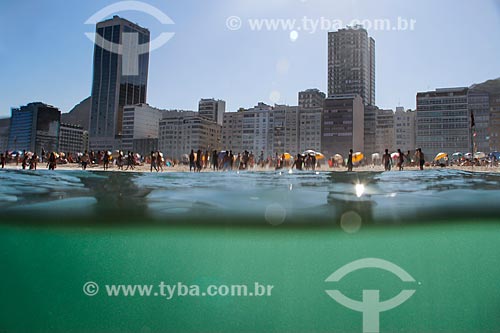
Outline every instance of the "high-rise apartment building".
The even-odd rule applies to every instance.
[[[303,109],[313,109],[322,108],[326,97],[325,93],[324,93],[317,89],[308,89],[298,93],[298,106]]]
[[[242,108],[237,112],[228,112],[224,113],[223,119],[222,134],[222,149],[227,150],[231,150],[234,152],[239,152],[243,151],[242,140],[242,132],[243,128],[242,125],[243,115],[244,113]]]
[[[416,134],[415,130],[416,112],[409,110],[405,111],[403,107],[397,107],[394,117],[395,147],[396,149],[400,149],[404,152],[410,151],[414,154],[416,147]]]
[[[375,42],[373,38],[369,37],[367,31],[361,26],[355,26],[328,33],[328,97],[341,94],[360,94],[365,105],[375,105]]]
[[[385,148],[389,150],[389,152],[393,152],[396,148],[394,142],[395,138],[394,117],[394,110],[386,110],[380,109],[376,111],[375,151],[379,153],[385,152]]]
[[[21,151],[25,150],[40,154],[42,149],[46,151],[58,151],[58,147],[60,124],[61,113],[58,108],[42,103],[38,102],[26,105],[19,108],[13,108],[11,117],[8,144],[8,150]]]
[[[469,89],[468,94],[468,103],[469,111],[474,117],[474,121],[475,125],[473,131],[473,142],[475,146],[474,149],[475,152],[484,152],[488,153],[490,149],[490,97],[488,93]]]
[[[378,107],[371,105],[365,105],[364,108],[364,154],[368,157],[375,153],[379,153],[376,147],[376,135],[377,115]]]
[[[299,148],[298,152],[302,152],[311,149],[317,151],[321,151],[321,132],[322,120],[323,106],[320,108],[312,109],[299,109]]]
[[[424,153],[430,159],[440,152],[451,154],[458,152],[466,153],[471,151],[471,119],[468,104],[468,88],[446,88],[433,91],[421,92],[417,94],[416,126],[416,146],[422,149]]]
[[[127,106],[124,107],[123,120],[122,150],[127,151],[132,151],[144,154],[146,152],[148,153],[157,149],[158,144],[157,143],[159,136],[159,122],[162,116],[163,111],[145,104],[137,104],[139,105]],[[147,142],[151,143],[151,148],[146,146]],[[138,149],[139,146],[142,149]]]
[[[221,126],[217,123],[200,116],[189,113],[178,112],[166,114],[159,124],[159,150],[163,152],[166,157],[180,160],[184,154],[189,154],[191,150],[197,151],[198,149],[204,151],[220,150],[221,138]]]
[[[82,153],[87,149],[86,144],[88,132],[84,130],[82,126],[78,125],[69,124],[61,123],[60,127],[59,138],[59,151],[61,152],[74,154],[75,153]]]
[[[500,93],[496,94],[490,94],[490,126],[489,124],[490,132],[489,144],[490,146],[490,151],[500,151]]]
[[[198,111],[200,116],[212,121],[213,121],[222,126],[223,122],[223,117],[225,112],[226,106],[226,102],[222,100],[216,100],[212,98],[210,99],[201,99],[199,102],[199,106]]]
[[[338,153],[346,157],[350,150],[364,152],[364,108],[362,98],[358,95],[350,94],[352,95],[339,95],[326,99],[323,112],[322,125],[322,140],[321,145],[323,154],[328,157]]]
[[[150,31],[118,16],[112,18],[98,23],[96,28],[93,67],[93,77],[89,131],[91,149],[100,150],[111,150],[120,148],[123,132],[123,111],[125,105],[134,105],[146,102],[149,58]]]
[[[254,153],[255,156],[259,156],[263,152],[265,157],[272,155],[272,137],[273,133],[270,114],[271,114],[272,107],[263,103],[257,103],[259,104],[250,109],[246,109],[242,111],[242,149]]]
[[[269,154],[277,153],[280,155],[286,152],[291,153],[299,152],[299,118],[300,112],[299,107],[295,106],[279,105],[275,105],[271,111],[271,116],[270,123],[272,127],[272,134],[271,138],[272,142],[272,148]]]

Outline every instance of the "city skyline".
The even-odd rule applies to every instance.
[[[385,109],[401,105],[415,110],[415,93],[441,87],[467,86],[498,77],[500,66],[494,55],[500,53],[495,27],[499,20],[500,7],[498,1],[486,1],[472,6],[445,1],[433,5],[436,13],[428,13],[425,9],[429,1],[409,3],[405,8],[393,1],[382,1],[376,6],[365,1],[346,1],[333,5],[323,1],[275,1],[267,4],[259,0],[250,4],[219,1],[211,6],[190,1],[175,5],[160,1],[147,1],[167,13],[177,23],[168,28],[177,35],[162,48],[151,53],[148,103],[159,107],[196,110],[199,98],[214,97],[227,101],[227,111],[235,111],[240,107],[251,107],[257,101],[282,104],[297,105],[297,92],[310,88],[327,91],[327,32],[300,33],[294,42],[287,31],[252,31],[248,28],[230,32],[225,25],[227,16],[236,14],[243,18],[262,17],[300,18],[305,15],[312,17],[326,16],[346,20],[350,17],[371,18],[400,16],[415,19],[417,23],[415,31],[368,31],[377,42],[377,105]],[[0,24],[9,25],[22,13],[28,18],[35,15],[45,15],[47,19],[63,20],[66,28],[57,38],[65,43],[50,43],[53,39],[51,32],[58,27],[55,23],[36,25],[26,18],[25,25],[8,36],[3,36],[0,51],[4,62],[16,64],[7,67],[0,87],[8,97],[0,100],[0,117],[9,117],[10,109],[36,100],[55,105],[65,112],[90,95],[93,45],[82,33],[94,30],[82,23],[89,17],[113,1],[92,1],[77,5],[79,10],[65,11],[65,3],[53,1],[45,4],[0,4],[5,20]],[[163,29],[149,17],[128,12],[122,16],[151,29],[152,39]],[[205,12],[193,9],[195,5],[210,7]],[[484,65],[479,68],[468,66],[473,60]],[[431,37],[446,35],[447,43],[440,43],[438,38]],[[439,15],[436,7],[447,8],[453,8]],[[51,48],[38,47],[49,43]],[[38,48],[36,54],[27,51]],[[56,53],[60,54],[57,59],[52,59]]]

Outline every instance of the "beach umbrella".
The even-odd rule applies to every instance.
[[[290,160],[292,157],[290,153],[284,153],[283,156],[285,160]]]
[[[371,159],[372,157],[372,161],[375,160],[380,160],[381,157],[379,153],[374,153],[373,155],[372,153]]]
[[[472,159],[472,153],[467,153],[463,156],[467,159]]]
[[[500,152],[496,151],[491,153],[490,152],[490,157],[495,157],[497,160],[500,159]]]
[[[357,163],[361,162],[364,158],[364,155],[360,152],[357,152],[353,154],[352,159],[353,163]]]
[[[399,153],[397,152],[395,152],[391,154],[391,158],[394,159],[398,159],[399,157]]]
[[[483,152],[477,152],[474,154],[474,158],[481,159],[482,159],[486,158],[486,154]]]
[[[317,160],[320,160],[325,158],[324,154],[320,153],[321,152],[316,152],[316,153],[315,155]]]
[[[335,154],[333,158],[334,160],[341,163],[343,160],[343,156],[339,154]]]
[[[459,159],[463,157],[463,153],[459,152],[455,152],[457,153],[452,154],[452,158],[455,159]]]
[[[300,155],[305,156],[309,155],[313,155],[318,159],[324,159],[325,157],[322,153],[315,151],[311,149],[305,151]]]
[[[436,161],[449,157],[447,156],[449,155],[443,152],[442,152],[438,154],[437,154],[435,158],[433,159]]]

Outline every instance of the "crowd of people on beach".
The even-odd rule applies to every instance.
[[[204,152],[200,149],[195,152],[193,148],[188,156],[189,172],[200,172],[205,169],[216,171],[251,170],[256,168],[265,169],[272,169],[279,170],[285,168],[295,168],[298,170],[314,170],[321,167],[313,154],[298,154],[294,160],[291,155],[286,153],[282,154],[275,153],[274,157],[265,157],[263,150],[257,158],[253,152],[246,150],[240,153],[235,153],[231,150],[226,150],[220,151],[214,150],[210,152],[207,150]]]
[[[177,165],[184,165],[189,166],[189,172],[200,172],[204,170],[223,171],[264,169],[269,170],[278,170],[286,168],[300,170],[316,170],[322,168],[322,162],[326,158],[321,153],[310,150],[294,156],[287,153],[280,154],[276,153],[272,156],[265,157],[263,151],[256,157],[253,152],[245,150],[239,153],[235,153],[231,150],[192,150],[179,160],[165,158],[163,153],[157,150],[146,156],[142,156],[131,151],[126,152],[120,151],[86,151],[82,153],[67,153],[45,152],[42,148],[41,155],[26,151],[18,152],[6,152],[0,154],[0,164],[2,169],[9,163],[16,163],[16,166],[21,165],[22,169],[37,170],[38,163],[45,163],[48,170],[55,170],[57,165],[72,164],[79,164],[84,171],[88,168],[107,170],[114,168],[120,171],[135,170],[137,166],[149,165],[149,172],[163,172],[166,167],[173,167]],[[485,166],[485,160],[473,159],[462,157],[458,160],[448,159],[427,161],[422,149],[418,147],[412,155],[411,150],[404,154],[400,148],[394,153],[390,154],[387,148],[383,154],[373,154],[371,164],[367,158],[353,158],[358,154],[351,149],[346,159],[339,154],[326,160],[330,168],[339,168],[346,167],[348,171],[353,171],[355,167],[361,167],[382,165],[385,171],[390,171],[394,168],[402,172],[405,167],[415,167],[422,170],[426,167],[459,165],[460,166]],[[496,165],[499,161],[493,156],[489,161],[490,165]]]

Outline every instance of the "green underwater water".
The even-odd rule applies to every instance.
[[[497,176],[455,172],[427,173],[425,182],[419,173],[320,174],[308,173],[291,175],[275,173],[254,174],[158,175],[83,173],[46,173],[35,174],[0,173],[1,205],[4,212],[0,225],[0,332],[363,332],[363,314],[336,303],[325,291],[335,289],[355,300],[363,300],[363,290],[380,290],[380,300],[390,299],[404,289],[416,290],[413,296],[396,308],[380,313],[380,332],[500,332],[499,244],[500,232]],[[156,285],[162,281],[168,284],[200,285],[202,289],[212,285],[273,285],[272,294],[266,297],[180,296],[169,300],[162,296],[107,296],[105,285]],[[387,270],[365,268],[348,274],[340,282],[324,282],[330,275],[344,265],[365,258],[378,258],[395,264],[412,276],[415,282],[404,282]],[[82,288],[89,280],[101,286],[96,296],[87,296]],[[356,184],[364,184],[364,191],[359,197],[356,193]],[[25,186],[38,182],[39,186]]]

